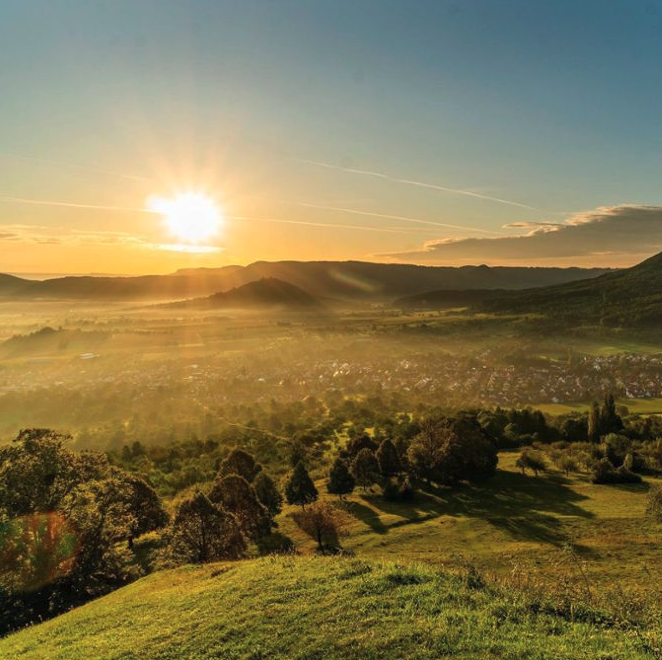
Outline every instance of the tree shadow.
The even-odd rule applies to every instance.
[[[378,512],[359,502],[355,501],[345,501],[342,508],[348,513],[368,526],[374,532],[378,534],[387,534],[388,528],[380,519]],[[372,497],[380,498],[382,496],[373,495]]]
[[[278,554],[291,554],[295,549],[295,545],[291,538],[284,534],[278,531],[272,531],[271,533],[260,538],[257,542],[258,551],[259,551],[261,555]]]
[[[508,471],[498,471],[494,478],[483,484],[462,484],[453,488],[419,484],[415,499],[410,503],[387,502],[383,497],[369,494],[362,496],[370,505],[381,511],[403,519],[388,526],[380,522],[382,533],[387,533],[389,529],[409,524],[415,524],[443,516],[479,518],[506,532],[515,539],[542,542],[560,546],[568,540],[561,517],[570,516],[591,519],[594,515],[578,504],[587,497],[574,491],[566,478],[559,475],[535,477]],[[370,516],[375,517],[375,512],[371,511]]]

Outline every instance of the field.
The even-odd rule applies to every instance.
[[[485,574],[500,578],[516,574],[524,581],[539,580],[553,585],[562,576],[574,580],[588,578],[588,588],[598,593],[609,587],[650,593],[651,577],[662,571],[662,528],[645,518],[646,495],[650,485],[660,481],[648,478],[643,484],[612,486],[591,484],[583,474],[572,474],[567,478],[557,471],[537,477],[521,474],[514,466],[517,453],[501,452],[497,476],[484,485],[418,493],[415,503],[387,503],[380,494],[356,492],[344,502],[336,505],[345,512],[347,533],[342,546],[362,558],[423,562],[442,567],[458,567],[470,562]],[[281,515],[281,531],[293,539],[301,552],[313,552],[315,544],[298,529],[291,516],[293,508]],[[325,482],[319,481],[318,488],[323,493]]]

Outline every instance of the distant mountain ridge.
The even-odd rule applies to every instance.
[[[246,266],[226,266],[218,268],[184,269],[168,275],[156,275],[115,277],[73,276],[36,281],[0,274],[0,298],[27,300],[104,300],[108,301],[171,300],[207,296],[265,278],[275,278],[300,287],[312,295],[338,299],[387,301],[436,289],[458,290],[469,289],[521,289],[559,284],[602,275],[610,269],[464,266],[460,267],[376,263],[355,261],[285,261],[273,262],[259,261]]]

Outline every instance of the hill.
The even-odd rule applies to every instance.
[[[37,281],[4,276],[0,281],[0,297],[7,299],[54,300],[88,299],[101,300],[172,300],[210,295],[265,278],[277,278],[304,289],[314,296],[345,299],[386,300],[437,289],[519,289],[557,284],[605,274],[605,269],[494,267],[480,266],[453,267],[374,263],[355,261],[323,261],[307,262],[291,261],[269,262],[261,261],[245,266],[229,266],[218,268],[184,269],[168,275],[152,275],[136,277],[116,277],[70,276]]]
[[[299,287],[275,278],[264,278],[224,292],[219,292],[207,297],[196,298],[164,305],[171,308],[204,309],[260,309],[277,308],[289,310],[318,310],[325,307],[325,303],[321,298],[310,294]]]
[[[631,268],[603,275],[598,278],[519,292],[499,292],[479,303],[477,307],[490,311],[512,313],[540,314],[560,320],[581,324],[597,324],[613,327],[649,327],[658,325],[662,319],[662,252]]]
[[[540,598],[494,584],[488,585],[470,571],[455,574],[430,567],[339,558],[273,558],[184,568],[156,573],[116,592],[59,617],[0,640],[0,657],[27,660],[99,660],[103,659],[190,660],[201,658],[277,658],[365,660],[389,658],[423,659],[450,656],[460,658],[602,658],[635,660],[650,657],[654,639],[646,631],[626,631],[588,608],[558,607]]]
[[[398,299],[393,305],[403,308],[434,309],[446,309],[456,307],[470,307],[475,311],[515,314],[532,314],[545,316],[557,322],[587,325],[595,324],[614,327],[650,327],[662,321],[662,252],[630,268],[604,274],[598,277],[551,286],[514,291],[498,290],[437,290]]]

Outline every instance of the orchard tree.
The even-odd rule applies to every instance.
[[[286,482],[285,489],[285,494],[287,502],[292,505],[300,505],[304,511],[305,507],[318,499],[318,492],[303,462],[298,462],[294,469]]]
[[[302,529],[317,541],[319,552],[324,552],[325,546],[330,547],[337,548],[339,544],[339,538],[344,531],[344,522],[339,512],[327,502],[321,501],[316,502],[298,517],[299,523]]]
[[[327,484],[327,491],[331,494],[337,494],[341,500],[347,495],[351,494],[354,490],[355,486],[355,480],[348,467],[347,463],[342,458],[338,457],[334,462],[330,470],[329,476],[329,480]]]
[[[528,449],[524,449],[516,461],[516,467],[520,468],[520,469],[524,475],[529,468],[537,477],[539,472],[545,472],[547,468],[544,458],[540,452]]]

